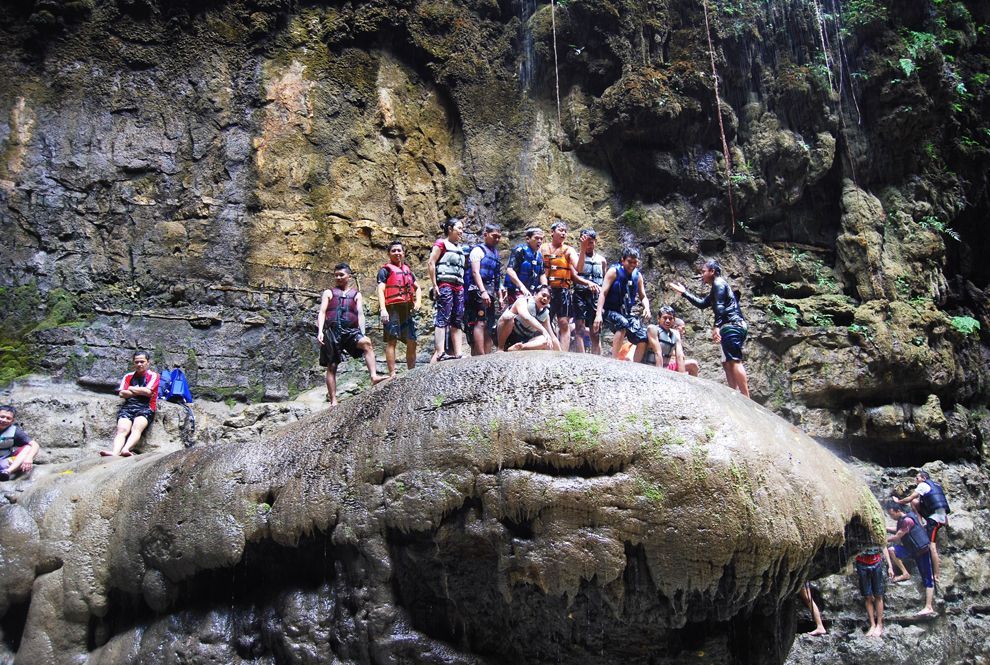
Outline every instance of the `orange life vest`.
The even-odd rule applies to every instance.
[[[555,288],[569,288],[572,284],[572,276],[568,254],[572,248],[566,244],[555,250],[551,245],[545,245],[543,252],[544,263],[549,285]]]
[[[385,283],[385,304],[389,305],[409,303],[413,303],[415,295],[414,279],[409,267],[404,262],[402,266],[396,266],[390,262],[382,267],[389,270],[389,274]]]

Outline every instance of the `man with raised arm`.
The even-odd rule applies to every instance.
[[[696,296],[687,290],[683,284],[672,282],[668,286],[701,310],[710,306],[714,312],[714,325],[712,331],[712,337],[715,342],[720,344],[723,358],[722,363],[728,385],[749,398],[748,378],[743,363],[743,353],[742,348],[747,336],[748,327],[737,300],[728,282],[721,276],[722,272],[721,265],[714,258],[703,265],[700,276],[702,282],[711,286],[709,293],[703,298]]]
[[[420,309],[422,301],[422,291],[413,273],[405,261],[403,244],[399,241],[393,241],[388,248],[389,260],[379,271],[377,277],[377,287],[381,321],[384,329],[385,355],[390,379],[396,377],[396,347],[399,340],[404,342],[406,349],[406,364],[408,369],[415,368],[417,347],[416,312]]]

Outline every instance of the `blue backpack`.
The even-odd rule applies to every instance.
[[[158,392],[159,398],[170,402],[181,403],[186,408],[187,418],[182,426],[182,436],[184,444],[189,448],[194,442],[192,437],[195,431],[195,420],[193,412],[189,406],[193,401],[188,381],[183,370],[179,366],[170,370],[166,369],[160,372],[159,388]]]

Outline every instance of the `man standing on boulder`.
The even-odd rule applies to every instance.
[[[338,366],[346,354],[354,358],[363,356],[373,385],[387,378],[378,376],[376,369],[376,361],[371,341],[364,333],[365,326],[362,297],[360,292],[350,286],[352,271],[347,262],[335,265],[334,272],[336,286],[323,292],[318,317],[318,341],[320,345],[320,365],[326,367],[327,400],[333,406],[337,406],[336,375]]]
[[[382,267],[377,275],[380,316],[384,331],[386,361],[390,378],[396,377],[396,347],[399,339],[405,344],[407,369],[415,368],[417,343],[416,324],[416,312],[421,308],[422,294],[420,286],[404,259],[404,245],[399,241],[393,241],[388,248],[389,262]]]
[[[597,234],[594,229],[583,229],[580,235],[580,249],[576,266],[578,277],[575,284],[573,297],[574,307],[576,344],[578,352],[585,353],[585,332],[591,330],[597,310],[597,302],[607,267],[606,258],[601,254],[596,252]],[[601,355],[600,333],[591,334],[591,354]]]
[[[33,461],[39,451],[40,447],[23,428],[15,424],[16,410],[13,406],[4,405],[0,407],[0,481],[8,480],[16,474],[21,473],[30,473],[33,467]]]
[[[609,268],[604,277],[603,284],[599,295],[592,333],[596,334],[600,332],[603,321],[614,334],[612,345],[612,358],[620,359],[623,342],[627,339],[635,346],[633,361],[640,362],[645,354],[648,334],[638,317],[634,316],[633,310],[638,300],[643,303],[642,316],[648,320],[651,316],[649,300],[646,294],[644,281],[638,269],[639,259],[639,251],[628,247],[623,250],[621,262]]]
[[[887,549],[892,562],[901,570],[901,574],[892,579],[896,582],[911,578],[902,560],[909,556],[915,560],[925,588],[925,607],[916,614],[920,617],[930,617],[936,614],[933,607],[934,581],[933,577],[929,537],[916,514],[905,512],[902,506],[895,501],[889,501],[885,506],[889,516],[896,520],[896,529],[887,529],[892,534],[886,539],[893,546]]]
[[[511,306],[518,297],[531,295],[540,284],[547,284],[547,280],[544,270],[544,260],[540,251],[544,238],[544,231],[537,227],[530,227],[525,232],[526,241],[513,249],[508,262],[504,284],[506,291],[506,306]]]
[[[434,363],[440,360],[457,359],[461,357],[461,332],[463,328],[464,304],[464,278],[466,258],[460,244],[464,228],[464,222],[458,218],[450,218],[444,222],[442,228],[445,238],[438,239],[433,246],[428,261],[429,272],[436,300],[434,324],[435,351],[429,362]],[[450,337],[450,350],[446,346],[448,332]]]
[[[123,377],[118,388],[118,395],[125,401],[118,411],[116,432],[111,450],[99,450],[101,456],[132,456],[132,450],[139,441],[146,428],[153,422],[157,407],[158,388],[160,379],[160,375],[150,369],[150,360],[147,352],[137,351],[132,356],[134,370]]]
[[[748,378],[743,363],[743,355],[742,348],[747,336],[748,327],[737,300],[728,282],[721,276],[722,270],[720,264],[715,260],[708,260],[703,266],[700,277],[703,283],[711,285],[711,289],[707,296],[701,298],[687,291],[683,284],[672,282],[668,286],[700,309],[712,307],[715,318],[712,333],[713,340],[721,346],[723,359],[722,363],[728,385],[749,398]]]
[[[486,224],[483,233],[483,242],[473,247],[470,252],[468,270],[465,276],[468,287],[466,308],[467,330],[470,337],[473,355],[481,355],[491,353],[496,332],[497,311],[504,299],[504,290],[500,290],[499,285],[501,278],[501,261],[498,250],[498,243],[501,237],[501,228],[494,224]]]

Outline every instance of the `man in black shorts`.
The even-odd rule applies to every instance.
[[[502,265],[498,249],[498,243],[501,237],[501,228],[495,224],[486,224],[483,231],[483,242],[474,246],[469,253],[465,281],[467,289],[465,312],[469,343],[472,349],[472,355],[483,355],[492,352],[496,333],[497,311],[505,300],[505,291],[500,289]]]
[[[118,388],[118,394],[124,401],[117,414],[117,426],[111,450],[99,450],[101,456],[118,456],[129,457],[133,448],[139,441],[146,428],[153,422],[157,407],[158,388],[160,379],[159,374],[150,369],[149,355],[143,351],[136,351],[132,357],[134,370],[123,377]]]
[[[597,301],[607,267],[606,257],[596,252],[597,234],[594,229],[583,229],[580,235],[580,246],[576,268],[578,275],[575,281],[573,294],[576,346],[578,352],[585,352],[585,334],[588,333],[591,341],[591,354],[601,355],[600,333],[590,334],[593,325],[597,307]]]
[[[599,333],[603,321],[614,334],[612,346],[612,357],[617,359],[621,357],[622,344],[627,340],[635,347],[633,360],[639,362],[644,356],[648,339],[647,331],[638,317],[633,314],[633,310],[638,301],[642,303],[642,316],[648,320],[651,316],[649,299],[646,294],[644,281],[638,269],[639,261],[639,253],[635,248],[628,247],[623,250],[621,262],[609,268],[605,275],[599,297],[592,332]]]
[[[19,473],[29,473],[33,467],[33,460],[41,448],[20,425],[15,425],[16,411],[13,406],[3,405],[0,409],[0,481],[5,481]]]
[[[320,365],[326,367],[327,400],[333,406],[337,405],[336,388],[336,374],[338,365],[344,358],[345,353],[353,358],[364,357],[373,385],[389,378],[378,376],[376,369],[376,361],[371,341],[364,333],[364,319],[362,294],[349,285],[352,273],[349,264],[341,263],[334,267],[336,286],[323,292],[318,317],[318,341],[320,345]]]
[[[415,277],[404,259],[404,246],[400,241],[394,241],[388,246],[389,262],[380,269],[377,278],[381,320],[384,331],[386,361],[390,379],[396,376],[396,347],[399,339],[405,344],[407,369],[415,368],[417,343],[416,324],[416,312],[420,309],[422,301],[422,291]]]

